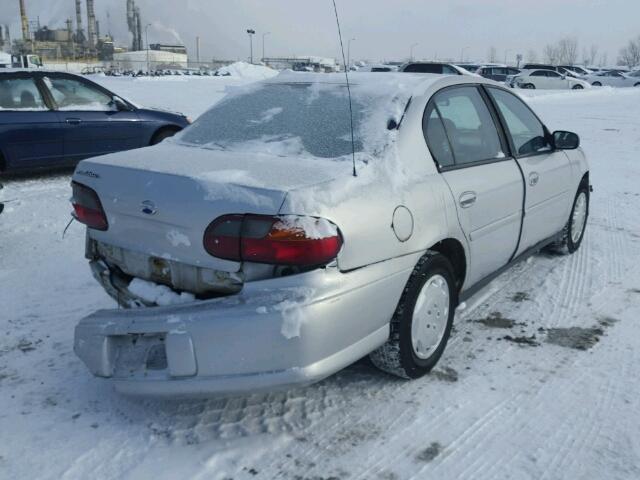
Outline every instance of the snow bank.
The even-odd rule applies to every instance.
[[[277,71],[268,67],[259,65],[255,65],[244,62],[237,62],[221,68],[217,70],[218,75],[226,76],[239,77],[245,79],[254,79],[258,80],[263,79],[267,79],[275,76],[279,73]]]

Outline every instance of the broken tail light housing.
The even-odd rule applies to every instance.
[[[233,214],[220,217],[213,221],[206,229],[203,240],[205,250],[214,257],[241,262],[251,262],[278,265],[313,266],[326,264],[335,259],[342,246],[342,239],[337,227],[327,219],[289,215],[284,216],[244,215]]]
[[[97,194],[93,189],[72,180],[72,187],[73,195],[71,200],[74,210],[73,216],[80,222],[93,229],[104,231],[108,230],[108,222],[103,207]]]

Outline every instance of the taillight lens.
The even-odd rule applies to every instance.
[[[72,186],[73,196],[71,201],[74,209],[74,215],[77,220],[82,223],[93,229],[104,231],[108,230],[108,224],[106,216],[97,193],[93,189],[72,180]]]
[[[296,216],[232,215],[225,215],[213,221],[206,229],[203,240],[205,249],[211,256],[236,261],[243,261],[281,265],[311,266],[327,264],[336,257],[342,245],[342,239],[335,225],[326,219]]]

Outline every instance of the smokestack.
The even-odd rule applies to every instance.
[[[81,0],[75,0],[76,6],[76,41],[81,44],[84,40],[84,34],[82,24],[82,19]]]
[[[23,40],[26,41],[30,40],[29,24],[26,12],[25,4],[25,0],[19,0],[20,8],[21,22],[22,28]]]
[[[141,20],[140,11],[138,7],[136,7],[135,10],[136,24],[136,28],[137,40],[138,50],[142,50],[144,47],[142,39],[142,31]]]
[[[90,48],[95,48],[97,44],[97,36],[96,19],[94,9],[94,0],[87,0],[86,2],[88,25],[88,40]]]

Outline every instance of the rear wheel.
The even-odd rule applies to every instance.
[[[562,232],[562,236],[560,241],[552,246],[553,250],[565,254],[571,254],[578,250],[583,240],[589,213],[589,187],[587,183],[583,182],[577,191],[570,217]]]
[[[595,82],[591,85],[597,87],[598,87],[602,86],[601,82]]]
[[[585,88],[581,85],[577,84],[572,87],[572,89],[577,90],[579,90]]]
[[[634,87],[640,87],[640,82],[639,82],[635,84]]]
[[[370,355],[373,364],[384,371],[408,379],[418,378],[429,372],[436,365],[446,346],[449,337],[458,300],[455,279],[452,265],[446,257],[436,252],[428,251],[415,268],[405,288],[391,322],[390,337],[385,344]]]
[[[524,84],[522,88],[527,89],[536,89],[535,85],[531,84]]]

